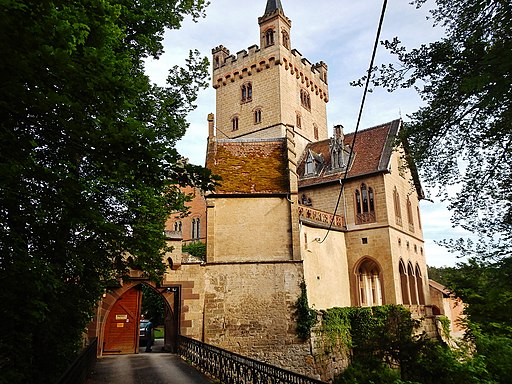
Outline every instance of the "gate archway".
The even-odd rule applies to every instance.
[[[139,280],[125,282],[122,286],[105,294],[97,313],[95,324],[96,332],[98,339],[98,356],[109,354],[128,354],[139,353],[139,324],[141,315],[142,285],[146,285],[161,295],[164,305],[164,343],[163,350],[167,352],[176,352],[177,340],[179,332],[180,306],[180,286],[161,287],[150,281]]]

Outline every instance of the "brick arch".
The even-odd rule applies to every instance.
[[[90,325],[88,331],[89,337],[98,337],[98,346],[97,355],[100,356],[104,354],[103,347],[105,340],[105,329],[108,317],[116,302],[125,294],[132,289],[144,284],[160,294],[165,304],[166,314],[172,317],[172,321],[169,322],[166,315],[165,324],[165,348],[171,351],[175,350],[177,336],[179,332],[180,306],[180,286],[164,288],[159,287],[153,281],[142,279],[125,281],[120,287],[105,293],[97,309],[95,319]],[[140,316],[140,312],[136,315]]]

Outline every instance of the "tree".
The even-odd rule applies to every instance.
[[[382,86],[391,91],[401,88],[415,87],[426,104],[410,116],[401,135],[407,140],[412,158],[420,168],[423,178],[429,186],[440,187],[446,199],[446,186],[460,186],[460,191],[449,199],[453,223],[485,237],[488,241],[484,244],[451,243],[459,251],[491,254],[496,257],[507,257],[512,241],[512,155],[512,58],[512,4],[507,0],[435,0],[435,8],[431,12],[435,25],[445,27],[446,38],[408,51],[397,38],[383,43],[397,58],[399,63],[383,65],[372,77],[374,86]],[[423,6],[428,0],[413,0],[417,7]]]
[[[177,29],[185,16],[201,17],[207,4],[204,0],[7,0],[0,0],[0,48],[2,55],[0,62],[0,283],[1,314],[5,325],[0,340],[0,382],[19,383],[53,383],[78,350],[82,333],[103,290],[125,274],[130,261],[141,267],[150,278],[158,280],[163,273],[162,252],[165,247],[164,224],[169,212],[184,209],[185,198],[177,187],[191,184],[208,190],[213,180],[205,169],[188,164],[175,150],[175,143],[187,129],[186,114],[193,109],[198,91],[206,85],[208,61],[191,52],[186,69],[175,67],[170,70],[166,88],[151,84],[144,72],[144,59],[161,55],[164,29]]]

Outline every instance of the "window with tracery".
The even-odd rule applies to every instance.
[[[177,232],[181,232],[182,230],[182,222],[180,221],[174,223],[174,231]]]
[[[311,99],[309,94],[310,93],[303,89],[301,89],[300,95],[301,101],[301,105],[305,108],[309,110],[311,110]]]
[[[395,187],[393,195],[394,203],[394,207],[396,224],[400,226],[402,226],[402,218],[400,201],[400,197],[397,188]]]
[[[236,115],[234,118],[233,116],[232,123],[232,130],[235,131],[239,129],[239,119]]]
[[[381,273],[377,263],[371,260],[365,260],[359,267],[357,271],[358,295],[359,305],[369,307],[383,305]]]
[[[265,33],[265,46],[268,47],[274,45],[274,30],[272,29],[268,29]]]
[[[241,90],[241,101],[243,102],[247,102],[252,101],[252,83],[249,82],[242,85]]]
[[[375,198],[373,188],[369,187],[363,182],[359,188],[355,190],[356,220],[356,224],[362,224],[371,223],[376,221],[375,208]]]

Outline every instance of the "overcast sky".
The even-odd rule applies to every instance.
[[[327,108],[330,133],[334,124],[343,124],[347,133],[355,130],[362,94],[362,88],[351,87],[348,82],[360,78],[368,68],[382,6],[381,0],[281,0],[286,15],[292,20],[291,39],[292,48],[296,49],[312,63],[323,61],[330,67],[328,74],[330,99]],[[152,80],[164,86],[168,69],[174,65],[184,63],[190,49],[197,49],[210,59],[212,48],[222,44],[233,54],[254,44],[259,44],[259,28],[257,20],[264,12],[267,0],[211,0],[206,17],[195,23],[187,19],[180,30],[168,32],[165,37],[165,53],[159,60],[147,62],[146,69]],[[431,20],[427,20],[428,13],[426,9],[417,10],[406,0],[391,0],[388,4],[380,40],[391,39],[397,35],[406,47],[413,47],[439,39],[444,34],[440,28],[433,28]],[[435,266],[454,265],[458,260],[444,248],[436,245],[433,241],[450,237],[458,238],[465,235],[464,231],[452,228],[449,219],[450,213],[437,197],[430,195],[434,203],[423,201],[421,205],[427,264]],[[422,104],[414,90],[402,90],[392,93],[377,89],[368,95],[361,123],[361,129],[370,127],[402,117],[404,120]],[[189,117],[190,127],[185,137],[178,145],[179,152],[193,163],[204,165],[206,149],[207,128],[206,115],[215,111],[215,91],[211,87],[201,93],[197,102],[198,108]],[[380,46],[375,64],[379,65],[396,61]]]

